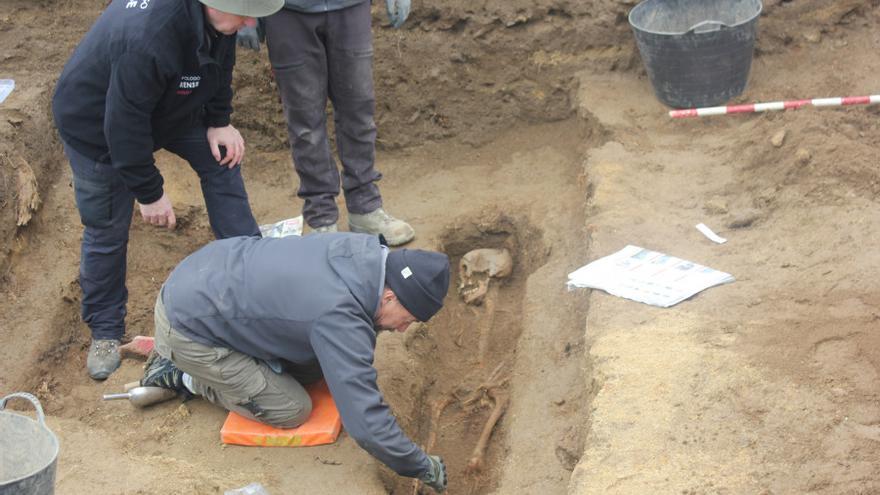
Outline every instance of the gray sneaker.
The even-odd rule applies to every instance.
[[[310,228],[310,233],[333,233],[338,232],[338,228],[336,223],[332,224],[315,228]]]
[[[104,380],[120,366],[119,340],[113,339],[98,339],[92,341],[88,354],[87,361],[87,368],[89,376],[93,379],[98,380]]]
[[[365,214],[357,214],[349,213],[349,227],[351,232],[374,234],[382,234],[390,246],[398,246],[406,243],[410,241],[414,238],[414,231],[409,224],[388,214],[381,207],[372,212]]]

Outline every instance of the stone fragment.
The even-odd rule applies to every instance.
[[[774,147],[779,148],[783,145],[787,133],[785,129],[782,129],[774,134],[771,138],[771,143]]]
[[[717,215],[726,214],[728,211],[728,205],[726,201],[722,198],[718,197],[714,197],[705,202],[703,207],[706,212],[712,215]]]
[[[799,148],[795,154],[795,158],[798,164],[802,165],[806,165],[810,163],[812,159],[812,153],[808,150],[804,148]]]
[[[761,211],[754,209],[749,209],[747,210],[735,212],[727,223],[727,227],[731,229],[742,229],[750,227],[761,218]]]

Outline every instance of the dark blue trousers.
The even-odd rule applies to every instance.
[[[91,330],[93,339],[120,339],[124,334],[127,297],[126,274],[127,247],[134,206],[135,197],[127,188],[112,165],[89,159],[65,144],[65,151],[72,167],[76,202],[84,229],[81,248],[80,281],[82,292],[82,317]],[[258,227],[251,211],[239,166],[232,169],[219,165],[211,153],[207,141],[205,128],[193,128],[164,147],[187,161],[200,178],[202,191],[213,232],[218,239],[242,235],[260,235]]]

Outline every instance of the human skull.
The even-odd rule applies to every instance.
[[[508,277],[512,271],[512,257],[507,249],[494,249],[484,248],[470,251],[461,258],[460,265],[460,277],[459,292],[464,301],[468,304],[480,305],[489,288],[490,279]]]

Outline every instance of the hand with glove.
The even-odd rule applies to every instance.
[[[400,28],[406,20],[410,12],[411,0],[386,0],[386,7],[389,21],[394,28]]]
[[[447,480],[446,467],[441,457],[433,455],[428,456],[431,466],[428,470],[420,479],[424,484],[435,490],[435,492],[440,493],[444,492],[447,486]]]
[[[247,48],[259,52],[261,42],[265,42],[265,33],[263,27],[262,21],[258,20],[256,27],[244,27],[238,30],[236,37],[237,45],[243,48]]]

